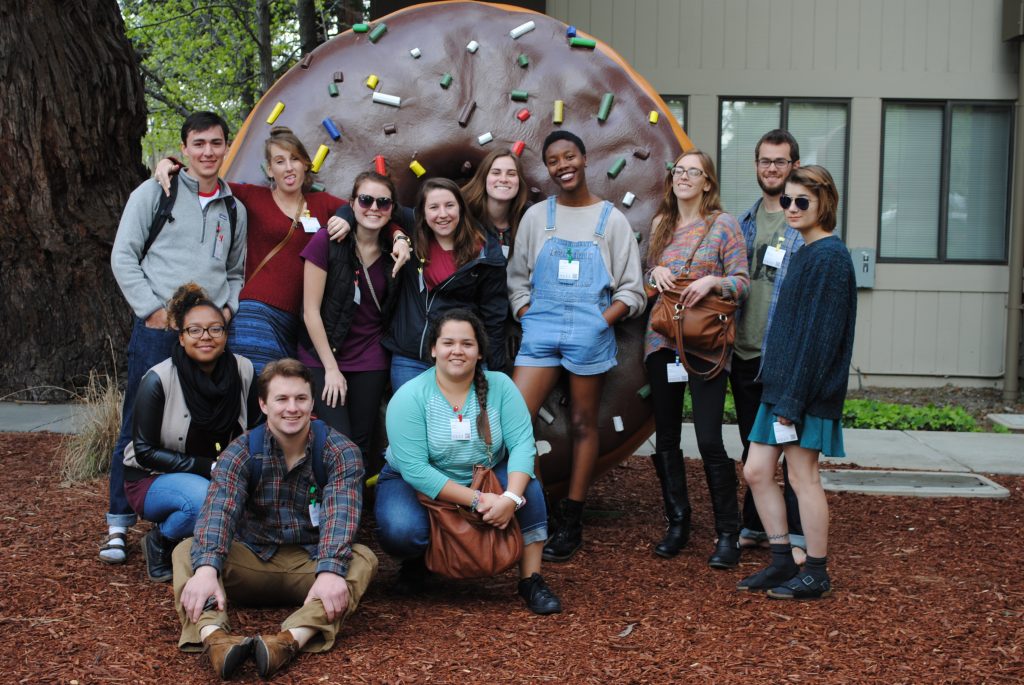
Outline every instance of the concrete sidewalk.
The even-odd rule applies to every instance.
[[[854,464],[867,467],[886,469],[1024,475],[1024,434],[967,433],[846,429],[843,433],[848,458],[842,459],[823,459],[826,464]],[[86,420],[80,404],[43,404],[0,402],[0,432],[27,432],[46,431],[65,434],[75,432]],[[724,429],[725,446],[731,457],[738,459],[743,449],[736,425],[727,425]],[[684,424],[682,446],[687,456],[697,457],[696,440],[692,424]],[[648,456],[654,449],[653,435],[636,453]]]

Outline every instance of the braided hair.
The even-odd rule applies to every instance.
[[[456,308],[447,311],[433,322],[430,330],[428,347],[434,347],[440,335],[441,330],[447,322],[462,322],[469,323],[473,330],[480,354],[475,368],[473,381],[480,410],[477,420],[478,435],[482,436],[488,446],[492,442],[487,410],[488,382],[483,367],[483,360],[487,358],[488,352],[488,341],[483,324],[477,315],[465,308]]]

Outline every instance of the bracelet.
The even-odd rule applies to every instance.
[[[515,510],[517,511],[523,507],[526,503],[526,498],[518,495],[508,490],[504,491],[501,495],[513,501],[515,505]]]
[[[473,499],[470,506],[470,511],[476,512],[478,506],[480,502],[481,496],[482,494],[480,490],[475,490],[474,493]]]

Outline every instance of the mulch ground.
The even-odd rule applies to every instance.
[[[698,461],[687,463],[696,523],[690,547],[674,560],[657,559],[650,550],[662,527],[657,482],[647,461],[634,457],[602,479],[594,488],[584,550],[570,563],[545,567],[546,577],[563,599],[565,612],[548,618],[530,615],[514,594],[514,575],[478,582],[437,582],[426,596],[396,599],[386,592],[396,565],[381,554],[381,573],[330,654],[302,656],[274,680],[281,683],[403,682],[742,683],[1018,683],[1024,680],[1024,551],[1019,538],[1024,526],[1024,478],[995,477],[1013,493],[1008,500],[925,499],[829,494],[832,517],[831,573],[837,594],[820,602],[786,603],[734,592],[735,582],[767,561],[766,552],[747,553],[737,572],[712,571],[704,564],[712,542],[708,496]],[[148,523],[132,530],[130,559],[125,566],[105,567],[95,556],[107,499],[103,480],[63,488],[53,480],[53,452],[60,438],[44,434],[0,434],[0,683],[172,683],[176,685],[215,682],[204,657],[176,651],[177,627],[170,586],[146,582],[137,542]],[[238,632],[273,632],[288,611],[243,609],[231,612]],[[254,668],[247,665],[235,680],[258,683]]]

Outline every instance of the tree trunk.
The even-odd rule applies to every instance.
[[[110,249],[127,195],[146,173],[141,163],[141,140],[147,124],[144,97],[136,59],[115,0],[7,0],[0,4],[0,167],[4,173],[0,201],[0,394],[33,386],[81,384],[91,369],[110,366],[112,345],[120,357],[127,344],[130,314],[109,268]]]
[[[318,20],[314,0],[296,0],[296,9],[299,27],[300,51],[303,56],[310,53],[323,41],[320,37],[321,32],[318,26]]]
[[[275,80],[273,65],[271,39],[271,25],[270,0],[257,0],[256,4],[257,32],[257,47],[260,69],[260,95],[269,90]]]

